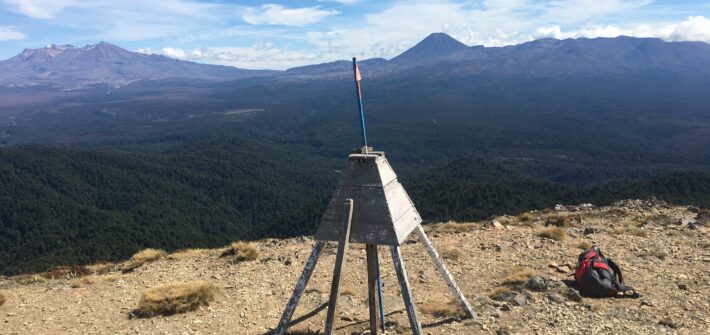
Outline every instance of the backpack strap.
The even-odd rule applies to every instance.
[[[633,287],[625,285],[623,282],[623,275],[621,269],[612,259],[608,258],[606,260],[608,265],[614,273],[614,277],[613,282],[617,289],[621,292],[626,296],[634,297],[635,298],[639,296],[639,295]],[[631,292],[630,296],[626,292]]]

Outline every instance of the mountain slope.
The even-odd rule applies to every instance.
[[[422,324],[429,335],[476,334],[707,334],[710,287],[707,283],[710,266],[706,257],[710,250],[708,212],[699,213],[697,208],[669,205],[662,202],[626,200],[607,207],[569,206],[493,218],[500,223],[496,229],[489,220],[464,224],[450,223],[424,226],[427,233],[477,315],[476,319],[461,319],[449,290],[420,242],[414,238],[400,246]],[[102,264],[88,269],[86,276],[75,279],[68,271],[0,278],[0,294],[4,294],[6,301],[0,308],[3,334],[65,334],[70,331],[87,334],[194,334],[224,334],[267,335],[275,328],[316,241],[307,236],[291,239],[267,239],[254,242],[261,255],[257,261],[235,262],[235,257],[219,257],[225,249],[190,249],[174,253],[124,274],[115,269],[122,264]],[[573,269],[579,252],[594,241],[608,255],[623,268],[625,282],[639,291],[640,299],[601,299],[580,296],[568,273]],[[164,317],[142,318],[131,317],[131,311],[139,305],[142,292],[148,288],[170,283],[206,280],[220,289],[213,302],[192,312]],[[366,279],[366,258],[363,245],[351,244],[341,290],[334,335],[366,334],[369,330]],[[332,242],[321,255],[293,317],[290,334],[317,334],[323,331],[335,257],[335,246]],[[380,247],[380,261],[387,334],[412,334],[389,251]],[[539,233],[547,221],[560,222],[570,225],[562,228],[562,241],[541,237]],[[543,283],[542,287],[524,284],[528,276],[537,276],[530,284]],[[697,221],[694,229],[687,222]]]
[[[0,86],[24,86],[45,85],[75,88],[99,83],[114,86],[120,86],[134,81],[176,78],[218,80],[228,80],[256,76],[271,75],[277,71],[248,70],[225,66],[201,64],[173,59],[163,56],[131,52],[106,42],[96,44],[83,47],[76,47],[69,45],[52,45],[38,49],[27,49],[16,56],[0,62]]]

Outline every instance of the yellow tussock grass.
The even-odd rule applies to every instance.
[[[454,302],[444,302],[434,300],[428,301],[421,304],[420,309],[423,313],[435,316],[440,318],[449,317],[455,317],[463,315],[463,310],[458,303]]]
[[[558,227],[550,227],[539,230],[537,233],[538,236],[545,238],[561,241],[565,240],[567,236],[566,231],[566,229]]]
[[[135,254],[127,261],[123,264],[121,270],[124,272],[129,272],[147,263],[155,261],[161,258],[166,256],[167,253],[163,250],[148,248],[150,249],[145,249]]]
[[[526,268],[515,268],[510,271],[502,281],[502,284],[506,285],[509,284],[519,284],[523,283],[528,280],[528,279],[537,275],[537,272],[534,270]]]
[[[171,283],[158,286],[145,290],[142,295],[137,308],[133,310],[133,314],[139,317],[150,317],[160,315],[169,315],[191,311],[203,306],[205,306],[214,301],[217,290],[215,286],[206,281],[196,281]]]
[[[256,260],[260,257],[260,253],[255,243],[239,242],[234,242],[222,253],[221,257],[234,256],[234,261],[236,262],[251,261]]]

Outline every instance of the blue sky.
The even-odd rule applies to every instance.
[[[669,41],[702,41],[710,43],[710,1],[596,0],[562,0],[394,1],[348,0],[270,1],[124,0],[0,0],[0,59],[8,59],[26,48],[38,48],[50,44],[72,44],[78,46],[106,41],[133,51],[162,54],[180,59],[250,68],[284,69],[295,66],[318,63],[357,56],[361,58],[380,57],[391,58],[433,32],[445,32],[469,45],[501,46],[521,43],[539,38],[611,37],[621,35],[662,38]]]

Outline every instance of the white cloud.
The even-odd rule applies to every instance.
[[[666,27],[670,32],[664,38],[673,41],[701,41],[710,42],[710,19],[700,16],[691,16],[685,21],[677,25]]]
[[[621,35],[641,37],[658,37],[668,40],[707,40],[710,33],[706,17],[691,17],[679,24],[660,23],[632,24],[639,21],[638,13],[647,10],[652,0],[557,0],[545,1],[523,0],[491,0],[462,2],[449,0],[431,1],[412,1],[394,3],[383,10],[366,16],[364,22],[355,26],[335,26],[327,30],[314,30],[307,34],[310,42],[323,50],[330,58],[345,59],[349,56],[368,57],[393,57],[410,47],[432,32],[444,32],[468,45],[503,46],[517,44],[544,37],[563,38],[586,37],[615,37]],[[610,21],[610,16],[615,18],[610,22],[618,22],[619,17],[632,18],[617,24],[598,24]]]
[[[18,31],[13,27],[4,27],[0,26],[0,41],[20,40],[25,38],[27,36],[26,35],[19,31]]]
[[[602,26],[592,25],[584,26],[576,30],[564,31],[557,25],[542,27],[536,30],[532,37],[536,39],[548,37],[559,39],[574,38],[580,38],[613,37],[622,36],[660,38],[669,41],[699,41],[710,42],[710,20],[702,16],[692,16],[678,24],[650,25],[646,24],[629,27],[621,27],[613,25],[608,25]]]
[[[139,49],[138,52],[149,54],[159,54],[178,59],[234,66],[243,68],[256,69],[285,69],[302,65],[306,63],[320,61],[321,55],[317,53],[281,49],[270,43],[258,43],[248,47],[211,47],[188,49],[168,47],[156,51],[149,48]]]
[[[300,27],[319,22],[327,17],[340,14],[340,12],[335,10],[322,10],[319,6],[300,8],[285,8],[277,4],[266,4],[258,8],[247,8],[242,18],[247,22],[253,24],[263,24],[280,25]]]
[[[32,18],[41,19],[49,19],[54,17],[62,11],[66,7],[76,4],[77,0],[3,0],[3,2],[10,6],[11,10]]]
[[[133,1],[117,0],[94,0],[90,1],[70,0],[0,0],[0,4],[5,4],[7,9],[35,19],[41,19],[59,28],[66,28],[83,32],[82,39],[124,41],[129,41],[170,37],[210,28],[232,19],[237,11],[242,7],[226,4],[203,2],[192,0],[141,0],[139,4]]]

